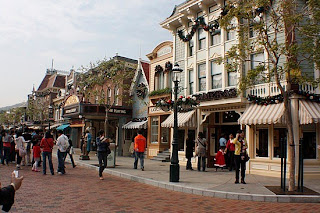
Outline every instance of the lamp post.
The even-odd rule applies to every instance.
[[[53,108],[51,105],[49,105],[48,110],[48,129],[50,133],[50,119],[52,118]]]
[[[181,74],[182,70],[176,62],[173,69],[172,70],[173,74],[173,78],[172,80],[174,84],[174,129],[172,145],[172,154],[170,168],[170,182],[179,182],[179,176],[180,170],[178,156],[178,108],[177,103],[178,89],[178,85],[181,79]]]

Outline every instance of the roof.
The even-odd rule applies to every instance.
[[[41,90],[45,89],[47,87],[49,79],[51,75],[49,75],[47,74],[42,81],[38,89],[38,91]]]
[[[144,72],[148,83],[149,83],[149,79],[150,75],[149,76],[150,72],[150,64],[145,62],[141,61],[142,69]]]
[[[49,75],[51,74],[46,74],[46,75],[42,81],[38,89],[38,91],[45,90],[43,89],[56,87],[59,88],[65,88],[65,77],[66,76],[57,74]]]
[[[126,57],[120,56],[116,54],[117,55],[113,57],[113,59],[127,62],[135,64],[138,64],[138,60],[132,59]]]

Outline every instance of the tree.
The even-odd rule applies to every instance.
[[[131,100],[129,98],[129,90],[134,74],[135,69],[126,62],[114,59],[107,60],[105,59],[96,63],[91,63],[89,67],[81,67],[82,73],[78,77],[79,79],[77,80],[80,91],[80,93],[84,95],[84,99],[104,106],[106,111],[104,127],[107,136],[108,116],[108,112],[113,105],[118,104],[117,101],[127,104],[131,104]],[[113,103],[111,103],[109,91],[110,92],[111,87],[114,90],[118,90],[114,94],[114,99]]]
[[[290,100],[293,93],[293,87],[300,84],[311,83],[315,86],[319,84],[319,79],[314,79],[313,72],[320,68],[320,4],[319,0],[302,1],[298,0],[241,0],[234,3],[230,2],[223,10],[220,22],[221,26],[229,30],[236,28],[238,33],[238,43],[231,48],[227,53],[225,58],[232,59],[232,62],[227,65],[227,69],[233,69],[237,68],[241,73],[241,78],[239,84],[240,91],[244,93],[249,88],[259,83],[264,83],[275,82],[283,97],[284,111],[287,121],[286,125],[288,132],[289,156],[288,160],[290,164],[289,171],[289,191],[293,191],[295,187],[295,145],[298,141],[294,141],[293,132]],[[263,52],[267,57],[263,60],[257,61],[249,54]],[[249,68],[245,67],[248,61],[257,65],[257,66]],[[232,26],[233,21],[236,21],[238,25]]]

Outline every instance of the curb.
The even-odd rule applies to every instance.
[[[200,189],[191,187],[182,186],[178,183],[172,183],[157,181],[147,178],[141,177],[120,172],[111,170],[113,169],[106,168],[103,173],[106,173],[115,176],[127,179],[133,181],[146,184],[165,189],[180,192],[197,195],[227,199],[237,200],[252,201],[264,202],[291,203],[320,203],[320,196],[314,195],[266,195],[256,194],[240,193],[230,192],[211,190]],[[74,160],[80,166],[96,170],[98,171],[99,167],[84,163],[80,161]],[[71,162],[70,159],[65,159],[69,162]]]

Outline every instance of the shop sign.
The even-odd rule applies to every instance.
[[[76,108],[66,109],[64,112],[64,114],[68,114],[77,113],[78,111],[78,107]]]
[[[216,91],[205,93],[194,95],[198,101],[203,101],[218,100],[222,99],[233,98],[237,97],[237,93],[236,89],[231,89],[227,90],[227,89],[223,91]]]
[[[109,113],[122,114],[127,114],[127,111],[124,109],[114,109],[112,108],[108,110]]]

